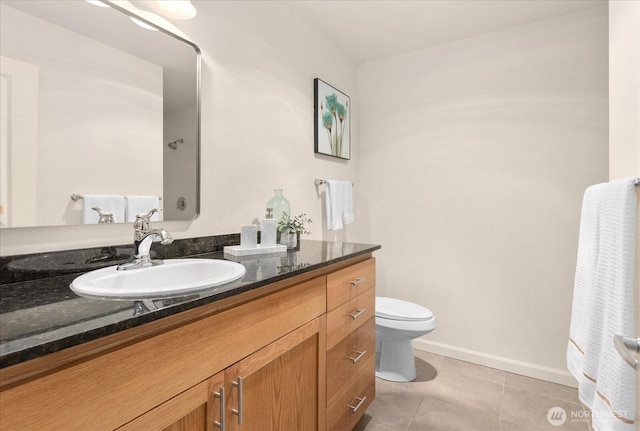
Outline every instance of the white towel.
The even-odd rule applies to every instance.
[[[338,230],[343,228],[343,223],[348,224],[354,222],[352,188],[352,183],[347,181],[328,180],[326,187],[326,204],[327,224],[328,230]]]
[[[145,214],[155,208],[160,208],[160,200],[158,196],[141,196],[131,195],[125,197],[127,202],[126,207],[126,222],[134,222],[137,214],[145,213]],[[160,213],[154,213],[150,219],[150,221],[160,221]]]
[[[636,404],[634,370],[618,355],[613,343],[613,335],[633,335],[633,268],[637,195],[632,180],[620,180],[589,187],[585,192],[582,209],[570,333],[567,354],[567,366],[579,383],[579,397],[592,411],[592,427],[598,431],[633,431]]]
[[[99,220],[99,216],[97,212],[91,208],[98,207],[101,211],[113,213],[114,223],[121,223],[125,221],[125,200],[123,195],[83,195],[82,224],[97,224]]]

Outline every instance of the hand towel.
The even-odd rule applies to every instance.
[[[126,222],[134,222],[137,214],[146,213],[155,208],[160,208],[160,200],[158,196],[144,196],[130,195],[125,197],[126,199]],[[154,213],[150,219],[150,221],[160,221],[160,213]]]
[[[114,223],[121,223],[125,221],[125,200],[123,195],[83,195],[82,224],[97,224],[99,220],[99,216],[97,212],[91,208],[98,207],[104,212],[109,212],[113,213]]]
[[[347,181],[328,180],[326,186],[326,203],[327,225],[329,231],[338,230],[343,228],[343,223],[348,224],[354,222],[352,188],[352,183]]]
[[[582,402],[590,408],[593,428],[598,431],[633,431],[636,405],[634,370],[626,364],[616,351],[613,342],[613,336],[617,334],[626,335],[633,334],[633,288],[636,205],[637,195],[631,179],[596,185],[588,188],[583,199],[570,333],[567,355],[567,366],[579,382],[579,396]]]

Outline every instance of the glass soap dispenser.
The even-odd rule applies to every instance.
[[[283,189],[274,189],[274,196],[267,202],[266,213],[266,218],[272,218],[278,221],[282,216],[285,212],[290,215],[290,206],[289,202],[283,195]]]

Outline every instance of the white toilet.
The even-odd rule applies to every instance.
[[[415,358],[411,340],[433,331],[436,327],[435,317],[429,309],[407,301],[385,297],[376,297],[375,314],[376,340],[376,376],[382,379],[397,382],[404,382],[413,381],[416,377]]]

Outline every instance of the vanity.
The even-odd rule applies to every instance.
[[[20,310],[0,308],[0,324],[3,328],[0,351],[0,430],[284,430],[352,430],[375,396],[375,260],[372,253],[381,246],[303,240],[300,249],[276,256],[267,255],[240,260],[247,270],[242,279],[194,295],[151,302],[101,300],[76,297],[67,286],[77,273],[2,285],[12,295],[33,291],[33,307],[25,297]],[[193,257],[219,259],[224,257],[220,251],[206,251]],[[20,327],[13,334],[11,326],[25,326],[31,312],[31,330]],[[51,296],[51,303],[45,304],[41,296]],[[79,317],[74,321],[68,317],[76,313]]]

